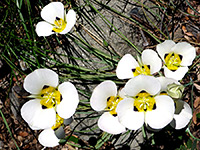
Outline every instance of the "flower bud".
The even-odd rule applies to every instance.
[[[184,90],[184,86],[180,84],[177,84],[173,83],[168,85],[167,86],[167,94],[173,98],[176,99],[180,99],[182,96]]]

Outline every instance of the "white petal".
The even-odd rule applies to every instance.
[[[176,107],[177,105],[176,110],[174,116],[175,123],[175,125],[173,121],[171,124],[174,128],[175,126],[175,129],[181,129],[185,127],[190,121],[190,120],[192,117],[192,110],[189,105],[186,102],[179,100],[176,103]],[[178,113],[176,113],[177,109],[178,111]],[[180,109],[179,111],[178,109],[179,109]]]
[[[51,128],[47,129],[46,129],[42,131],[39,135],[38,139],[40,143],[41,144],[46,147],[54,147],[58,145],[59,145],[59,140],[56,136],[54,132]]]
[[[174,115],[175,108],[174,107],[174,101],[168,96],[164,95],[160,95],[155,97],[156,105],[156,109],[151,111],[147,111],[145,115],[145,123],[147,123],[151,128],[156,129],[160,129],[164,127],[169,124],[172,120]]]
[[[24,79],[24,83],[23,85],[25,90],[32,94],[39,94],[41,91],[44,85],[52,86],[53,87],[57,87],[58,83],[58,74],[55,72],[49,69],[37,69],[31,73],[25,77],[27,78]]]
[[[188,70],[188,67],[179,67],[176,71],[172,71],[170,70],[166,67],[164,67],[164,75],[169,78],[172,78],[176,80],[180,80],[184,77]]]
[[[39,22],[36,26],[36,32],[38,36],[48,36],[52,34],[54,34],[54,32],[52,32],[53,26],[50,24],[44,21]]]
[[[60,2],[52,2],[50,3],[43,8],[41,12],[41,17],[46,21],[52,24],[54,24],[54,22],[56,18],[57,17],[62,18],[64,21],[64,5]]]
[[[61,32],[59,33],[61,34],[65,34],[69,32],[75,24],[76,22],[76,14],[74,10],[72,9],[70,10],[69,10],[66,16],[66,20],[67,24],[65,29]]]
[[[93,109],[97,111],[101,111],[105,109],[107,105],[107,98],[111,96],[116,96],[117,94],[117,88],[116,84],[112,81],[108,81],[110,80],[106,81],[105,81],[99,84],[93,91],[92,95],[90,99],[90,104]]]
[[[155,51],[148,49],[147,49],[143,51],[142,54],[142,61],[144,65],[150,65],[150,70],[151,74],[153,74],[159,71],[160,71],[161,67],[162,67],[162,63],[161,59],[160,59]]]
[[[98,121],[98,125],[100,129],[111,134],[119,134],[126,131],[125,127],[121,124],[119,123],[117,115],[116,117],[115,117],[108,112],[104,112],[106,113],[103,113],[100,117]]]
[[[57,106],[57,111],[60,117],[64,118],[65,119],[69,118],[75,113],[77,106],[79,102],[78,92],[77,91],[75,87],[72,83],[68,82],[65,82],[60,85],[59,84],[58,90],[61,94],[63,99],[62,100]]]
[[[161,84],[161,92],[164,91],[166,92],[167,90],[167,85],[174,83],[178,85],[180,85],[180,83],[176,80],[171,78],[167,78],[162,76],[161,77],[157,77],[158,81],[159,80]]]
[[[118,103],[117,107],[116,111],[119,118],[119,122],[126,127],[131,130],[136,130],[140,128],[144,123],[144,113],[142,112],[137,112],[132,109],[134,109],[133,105],[134,107],[134,100],[130,98],[126,98],[119,102],[119,105]]]
[[[56,114],[54,108],[44,109],[42,109],[42,105],[40,104],[40,100],[36,99],[26,102],[23,106],[22,105],[21,112],[22,118],[29,124],[32,129],[44,129],[52,127],[55,123],[56,119]]]
[[[172,47],[175,46],[175,42],[174,42],[171,40],[166,40],[162,43],[157,45],[156,48],[157,51],[161,58],[164,60],[164,56],[166,53],[170,53],[172,51]]]
[[[189,66],[193,63],[192,62],[196,56],[196,51],[194,47],[188,43],[186,42],[179,42],[181,43],[177,43],[172,49],[175,53],[180,54],[183,56],[182,60],[180,65],[183,66]]]
[[[133,69],[139,66],[139,65],[135,59],[131,54],[128,54],[124,55],[118,63],[116,70],[116,74],[119,79],[126,79],[134,77],[132,70]]]
[[[136,96],[140,91],[144,90],[150,94],[153,95],[157,94],[160,90],[161,89],[161,85],[160,83],[155,77],[151,76],[141,75],[139,75],[133,78],[128,81],[123,89],[123,92],[126,93],[127,96]]]

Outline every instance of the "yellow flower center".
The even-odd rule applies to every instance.
[[[61,32],[65,29],[67,24],[62,18],[56,17],[55,22],[54,20],[54,25],[55,25],[52,30],[54,32],[60,33]]]
[[[144,91],[141,91],[141,92],[137,94],[134,98],[135,99],[134,104],[134,110],[137,111],[142,112],[151,111],[156,108],[156,104],[155,101],[154,96],[153,96],[148,93]]]
[[[52,127],[53,130],[55,130],[59,128],[64,122],[64,119],[62,118],[57,114],[56,115],[56,122]]]
[[[49,86],[44,86],[40,94],[40,99],[41,97],[40,104],[41,104],[43,109],[47,108],[51,108],[54,107],[61,102],[62,98],[61,94],[60,93],[57,88],[56,88]]]
[[[150,75],[150,66],[148,65],[143,65],[138,67],[137,67],[133,69],[132,70],[132,71],[135,77],[136,76],[137,76],[141,74],[146,75]]]
[[[164,58],[165,62],[165,66],[170,70],[175,71],[179,68],[182,60],[182,56],[178,54],[172,52],[172,53],[165,54]]]
[[[106,110],[110,110],[108,111],[114,116],[116,116],[117,115],[116,108],[118,104],[123,98],[122,98],[119,96],[114,97],[116,96],[110,96],[107,100],[107,105]]]

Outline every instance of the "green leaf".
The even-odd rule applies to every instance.
[[[200,118],[200,113],[196,114],[196,117],[199,118]]]

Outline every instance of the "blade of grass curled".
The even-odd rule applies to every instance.
[[[1,110],[0,108],[0,113],[6,127],[15,145],[18,150],[20,150],[20,149],[17,144],[15,140],[12,135],[12,133],[8,124],[6,120],[2,111]]]

